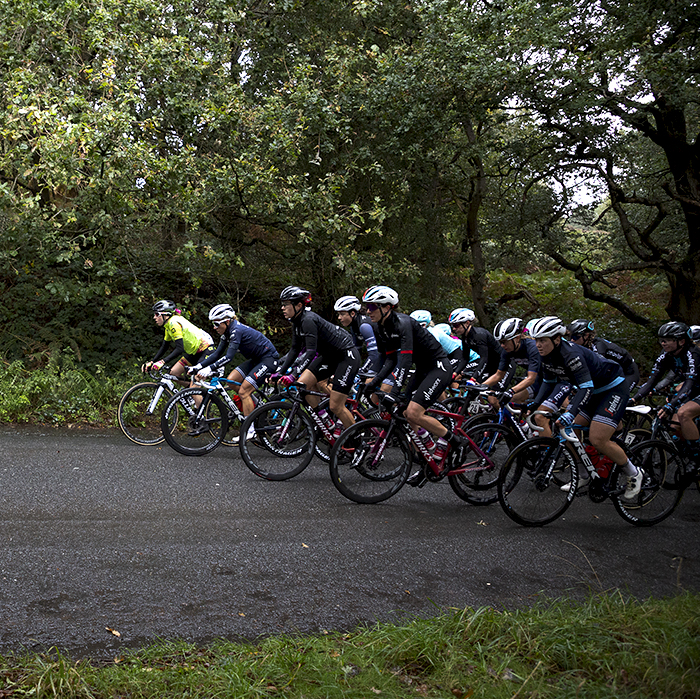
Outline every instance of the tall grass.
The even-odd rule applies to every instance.
[[[272,637],[254,644],[219,642],[203,647],[181,642],[160,642],[145,649],[125,652],[107,664],[82,660],[72,661],[56,650],[40,655],[0,657],[0,697],[410,697],[493,697],[497,698],[554,697],[700,697],[700,595],[684,594],[672,599],[636,601],[617,592],[594,596],[584,603],[563,600],[543,602],[530,609],[500,612],[489,608],[450,610],[436,618],[362,628],[348,633]]]
[[[43,368],[29,370],[20,360],[9,363],[0,359],[0,423],[31,423],[61,425],[65,424],[116,425],[115,415],[120,397],[128,387],[140,380],[140,375],[134,372],[133,368],[112,371],[98,365],[91,371],[77,367],[70,354],[54,354]]]

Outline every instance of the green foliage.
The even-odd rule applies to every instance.
[[[697,697],[699,692],[700,624],[698,595],[684,594],[665,600],[636,601],[616,592],[591,597],[585,602],[543,600],[531,609],[498,612],[490,608],[448,610],[432,620],[411,619],[399,624],[380,624],[346,633],[333,632],[307,637],[272,637],[254,644],[219,641],[204,648],[180,641],[158,643],[145,649],[127,651],[108,663],[74,661],[54,648],[45,654],[0,657],[0,691],[12,697],[495,697],[589,698],[601,697]]]

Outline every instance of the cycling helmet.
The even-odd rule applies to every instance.
[[[700,340],[700,325],[693,325],[691,326],[690,327],[690,333],[692,340],[696,342]]]
[[[152,309],[154,313],[164,314],[162,313],[173,314],[176,309],[176,305],[174,301],[170,300],[160,300],[153,305]]]
[[[531,332],[532,332],[532,328],[536,323],[540,319],[538,318],[533,318],[526,324],[523,330],[523,334],[526,336],[532,337]]]
[[[476,319],[474,312],[470,309],[463,307],[452,310],[448,320],[450,325],[458,324],[459,323],[472,322]]]
[[[370,303],[382,305],[389,304],[395,306],[399,304],[399,298],[397,292],[388,286],[380,285],[374,285],[367,289],[363,294],[362,301],[366,303]]]
[[[523,325],[523,320],[517,317],[513,317],[498,323],[494,329],[494,337],[500,342],[504,342],[512,339],[522,333]]]
[[[209,320],[220,322],[236,318],[236,314],[232,307],[228,304],[218,304],[211,309],[209,313]]]
[[[677,321],[672,321],[664,324],[659,328],[657,334],[659,338],[673,338],[677,339],[690,338],[691,336],[690,330],[687,324]]]
[[[287,286],[280,294],[280,301],[291,302],[294,304],[299,303],[307,304],[311,302],[311,295],[309,291],[296,286]]]
[[[585,319],[576,319],[567,326],[567,332],[571,335],[582,335],[587,332],[594,330],[594,326],[593,322]]]
[[[542,338],[551,338],[557,336],[563,336],[566,332],[566,328],[560,318],[553,316],[546,316],[535,321],[530,328],[530,336],[535,339]]]
[[[409,315],[414,319],[421,324],[429,325],[432,320],[432,316],[430,312],[426,310],[415,310]]]
[[[434,326],[434,329],[441,331],[449,336],[453,335],[452,334],[452,331],[448,323],[439,323]]]
[[[334,307],[335,312],[342,312],[359,311],[361,307],[361,302],[357,297],[348,295],[349,296],[343,296],[336,300]]]

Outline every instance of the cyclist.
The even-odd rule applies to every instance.
[[[238,321],[236,314],[230,304],[218,304],[209,311],[209,319],[220,338],[219,344],[213,353],[189,370],[196,373],[197,378],[206,379],[230,362],[240,350],[246,361],[229,373],[228,379],[239,383],[238,394],[241,400],[241,411],[245,417],[254,409],[253,393],[275,367],[279,354],[271,341],[259,331]]]
[[[627,485],[623,497],[630,500],[639,494],[644,474],[629,459],[623,449],[611,439],[623,416],[629,397],[629,388],[621,366],[616,362],[606,359],[589,349],[569,342],[563,338],[566,328],[558,317],[548,316],[539,319],[531,328],[531,333],[542,359],[541,371],[543,383],[535,402],[540,403],[552,386],[560,382],[568,382],[575,388],[566,411],[558,419],[556,425],[564,428],[589,425],[589,441],[592,446],[620,466],[627,479]],[[570,486],[566,484],[561,488],[566,491]]]
[[[578,319],[567,325],[567,333],[570,341],[588,348],[608,359],[615,361],[622,366],[631,391],[639,383],[640,375],[638,366],[629,352],[617,344],[596,336],[593,322],[585,319]]]
[[[158,326],[164,328],[164,341],[152,361],[145,363],[142,367],[142,371],[159,370],[165,365],[177,360],[170,370],[171,375],[179,377],[184,373],[187,367],[198,363],[210,355],[214,350],[213,339],[207,332],[199,328],[180,315],[180,311],[172,300],[160,300],[153,305],[154,320]],[[173,351],[163,358],[171,343],[175,346]]]
[[[691,338],[696,346],[700,346],[700,325],[690,325]]]
[[[477,381],[492,375],[497,371],[501,358],[501,349],[499,343],[487,329],[473,325],[476,316],[472,310],[463,307],[452,310],[448,320],[453,333],[457,338],[461,339],[463,351],[463,358],[454,371],[455,377],[461,375],[469,362],[471,351],[479,355],[479,361],[473,369],[471,375]]]
[[[280,362],[278,381],[283,385],[289,385],[295,381],[295,374],[299,372],[297,380],[312,391],[326,391],[318,384],[332,376],[329,407],[345,428],[355,423],[354,419],[345,402],[361,364],[360,354],[349,333],[319,316],[306,306],[311,303],[310,291],[294,286],[288,286],[280,294],[281,307],[284,317],[292,323],[292,345],[290,350]],[[307,396],[308,404],[315,407],[320,402],[317,396]],[[285,374],[294,363],[294,374]]]
[[[459,365],[463,357],[462,344],[458,339],[452,336],[447,325],[447,333],[444,327],[440,329],[432,320],[432,314],[426,310],[415,310],[409,315],[414,319],[424,328],[425,328],[436,338],[447,354],[451,365],[453,369]]]
[[[541,366],[541,357],[532,338],[523,336],[524,324],[522,318],[514,317],[500,322],[494,327],[494,336],[501,346],[501,358],[497,371],[485,380],[483,384],[504,389],[498,398],[499,402],[508,402],[512,400],[518,403],[525,403],[534,396],[539,388],[539,383],[538,379]],[[517,366],[526,366],[526,376],[510,389],[507,388],[513,380]]]
[[[393,393],[397,394],[404,382],[411,366],[415,364],[415,372],[406,392],[409,402],[404,413],[412,428],[420,434],[424,429],[437,437],[436,451],[446,452],[448,444],[456,448],[462,444],[462,440],[446,428],[436,419],[426,414],[426,410],[444,391],[451,381],[452,372],[446,352],[432,334],[413,318],[396,310],[399,300],[397,292],[388,286],[374,285],[366,290],[362,298],[370,318],[377,326],[376,334],[379,351],[383,358],[382,368],[368,385],[371,389],[379,387],[385,378],[391,375],[394,381]],[[411,477],[408,483],[417,487],[426,481],[421,470]]]
[[[681,383],[674,397],[665,404],[658,414],[662,418],[675,416],[680,424],[681,437],[686,441],[685,448],[688,452],[688,456],[696,462],[700,461],[700,434],[694,419],[700,415],[700,350],[693,343],[690,328],[684,323],[676,321],[664,323],[658,330],[659,341],[663,352],[655,361],[649,378],[638,391],[633,401],[638,401],[650,393],[668,370],[675,370],[675,375]]]
[[[381,360],[377,346],[373,324],[367,316],[363,316],[360,312],[362,305],[357,296],[345,295],[336,300],[334,307],[338,320],[342,327],[349,331],[357,348],[360,349],[364,346],[367,352],[367,359],[360,369],[361,372],[374,375],[381,366]]]

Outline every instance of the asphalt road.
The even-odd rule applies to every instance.
[[[700,493],[689,490],[673,517],[653,529],[639,529],[625,523],[608,503],[597,505],[578,497],[563,520],[539,529],[519,528],[496,505],[480,509],[460,501],[446,484],[428,484],[422,489],[407,487],[386,503],[363,507],[345,500],[330,483],[325,465],[315,460],[304,473],[287,482],[265,482],[248,471],[233,448],[221,448],[205,458],[183,458],[166,446],[142,449],[117,433],[7,428],[0,430],[3,458],[0,468],[0,651],[43,650],[55,645],[72,653],[101,657],[160,638],[205,642],[215,638],[251,639],[270,634],[350,629],[363,622],[398,620],[408,615],[432,616],[444,608],[472,606],[514,607],[532,604],[542,596],[583,598],[589,591],[619,589],[639,597],[672,595],[682,590],[700,590]]]

